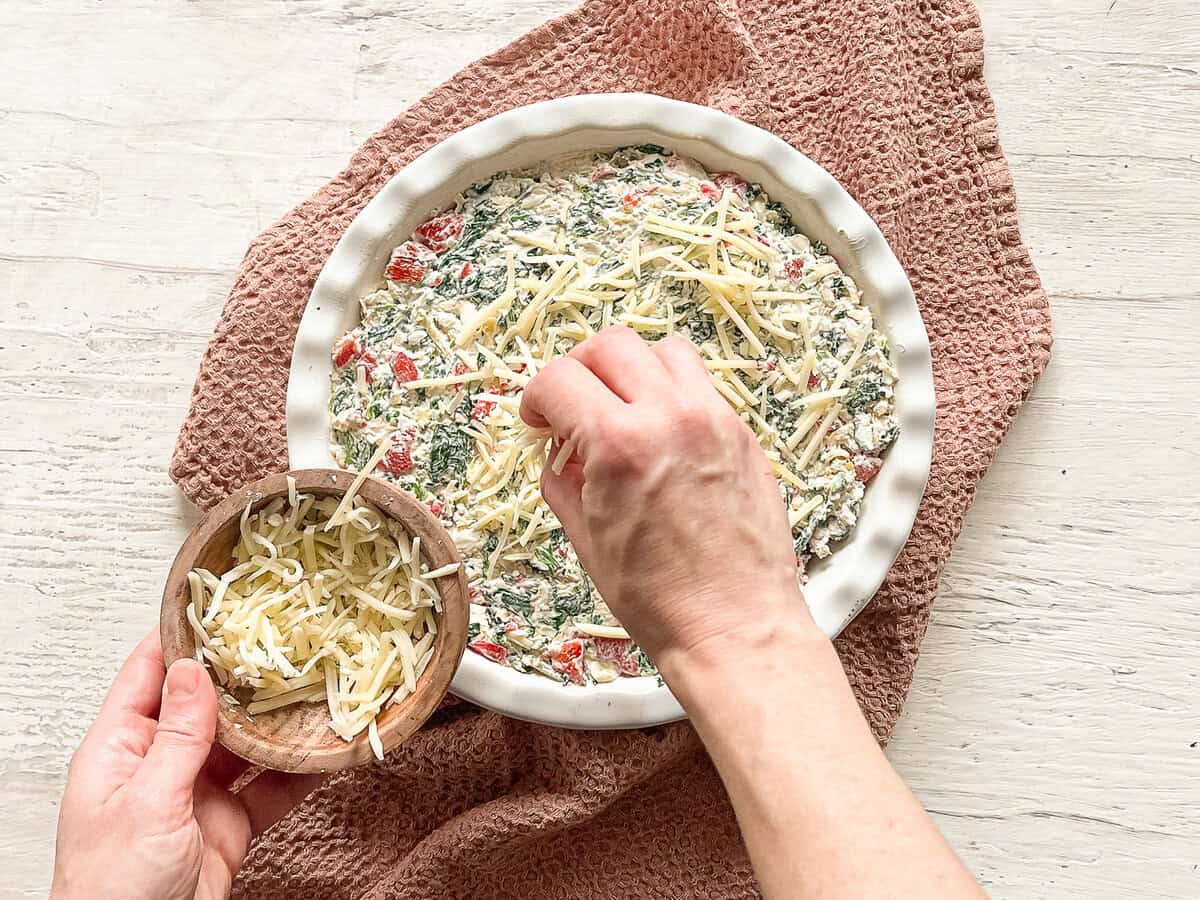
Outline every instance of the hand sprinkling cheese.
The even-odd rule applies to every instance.
[[[441,601],[435,579],[458,572],[459,562],[426,571],[418,537],[411,540],[400,525],[357,494],[364,481],[392,444],[386,438],[340,500],[297,492],[294,479],[288,478],[289,494],[254,512],[252,498],[244,511],[232,569],[222,577],[201,568],[187,574],[192,600],[186,612],[198,643],[197,659],[213,668],[231,703],[234,688],[250,691],[246,711],[251,715],[302,702],[325,702],[329,708],[331,728],[347,742],[366,729],[375,756],[384,757],[375,718],[386,707],[413,692],[432,655]]]

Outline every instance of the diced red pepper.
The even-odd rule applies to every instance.
[[[519,362],[521,363],[516,363],[511,366],[512,371],[519,374],[524,373],[527,367],[527,363]]]
[[[335,367],[340,367],[355,359],[362,353],[363,344],[350,334],[346,334],[335,343],[333,350],[333,361]]]
[[[746,197],[748,186],[747,182],[735,173],[731,172],[721,172],[719,173],[714,173],[711,177],[712,182],[720,189],[729,188],[740,197]]]
[[[480,421],[488,417],[493,412],[496,407],[495,401],[477,400],[471,412],[471,417],[473,420]]]
[[[398,383],[405,383],[419,378],[419,372],[415,363],[407,354],[402,351],[397,351],[392,360],[391,367],[395,378]]]
[[[656,192],[657,187],[649,188],[638,188],[624,195],[622,199],[622,203],[623,207],[626,211],[630,211],[638,206],[641,200],[645,197]]]
[[[861,462],[855,463],[854,467],[856,478],[865,485],[871,482],[881,469],[882,459],[875,457],[864,457]]]
[[[583,685],[587,682],[584,676],[584,663],[581,657],[563,663],[555,662],[551,664],[553,670],[561,674],[566,675],[570,682],[579,685]]]
[[[597,637],[593,639],[598,658],[616,663],[622,675],[636,675],[641,673],[636,659],[631,654],[634,642],[630,639]]]
[[[389,280],[398,283],[420,283],[428,269],[427,262],[434,258],[434,254],[427,247],[412,241],[406,241],[394,250],[386,270],[386,275]]]
[[[794,280],[798,280],[803,276],[804,262],[802,258],[792,258],[786,263],[784,268],[786,277]]]
[[[399,476],[407,474],[413,470],[414,466],[411,453],[411,445],[399,447],[394,447],[388,450],[380,464],[381,468],[390,475]]]
[[[776,360],[768,358],[769,359],[764,360],[759,363],[760,368],[765,374],[775,370],[777,368],[777,364]]]
[[[508,651],[503,647],[493,642],[483,639],[478,639],[467,644],[469,648],[480,655],[494,662],[503,664],[507,662]]]
[[[480,595],[480,591],[474,587],[468,586],[468,596],[470,600],[475,601],[479,599]]]
[[[426,503],[431,512],[435,516],[440,517],[444,509],[444,505],[439,501],[435,499],[431,499]]]
[[[807,385],[809,389],[816,387],[820,382],[819,376],[814,372],[810,374]]]
[[[414,234],[421,242],[435,252],[440,254],[448,250],[462,233],[464,224],[464,217],[459,213],[452,210],[434,216],[416,228]]]
[[[458,276],[460,280],[468,278],[471,273],[474,270],[469,262],[465,262],[459,272]]]
[[[580,638],[573,638],[565,640],[561,643],[560,648],[552,653],[551,657],[554,661],[561,662],[566,662],[578,658],[582,656],[585,648],[585,640]]]
[[[452,371],[454,375],[462,375],[467,373],[469,369],[465,362],[458,360],[453,367]]]
[[[700,191],[703,196],[715,202],[718,202],[723,193],[716,186],[708,182],[703,182],[700,187]]]
[[[567,676],[570,681],[576,684],[584,684],[583,656],[585,641],[581,639],[570,639],[563,642],[560,648],[551,654],[551,666],[554,671]]]

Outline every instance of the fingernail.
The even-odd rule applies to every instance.
[[[200,666],[193,660],[187,659],[180,659],[171,665],[168,671],[166,681],[167,695],[176,699],[185,700],[195,693],[199,685],[199,677],[203,674],[200,670]]]

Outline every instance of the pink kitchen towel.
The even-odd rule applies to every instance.
[[[334,245],[355,215],[394,173],[421,152],[462,127],[517,105],[588,91],[646,91],[718,108],[779,135],[831,171],[876,220],[911,278],[932,344],[939,407],[931,479],[910,539],[875,599],[835,642],[862,708],[880,741],[886,740],[902,709],[940,576],[974,494],[1018,408],[1050,357],[1051,331],[1047,300],[1019,233],[1011,175],[999,146],[993,106],[983,80],[983,41],[976,10],[967,0],[592,0],[462,71],[370,137],[336,178],[253,241],[204,358],[170,470],[187,497],[207,508],[247,481],[287,468],[284,407],[293,338],[312,285]],[[569,732],[513,721],[450,698],[422,732],[379,764],[337,774],[255,843],[234,891],[238,898],[585,898],[608,897],[727,898],[758,895],[724,789],[687,723],[630,732]]]

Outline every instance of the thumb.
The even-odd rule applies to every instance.
[[[164,694],[155,734],[138,775],[150,797],[168,807],[185,806],[190,810],[194,784],[209,755],[214,738],[217,713],[216,697],[210,678],[202,665],[193,659],[180,659],[171,665],[166,676]]]

